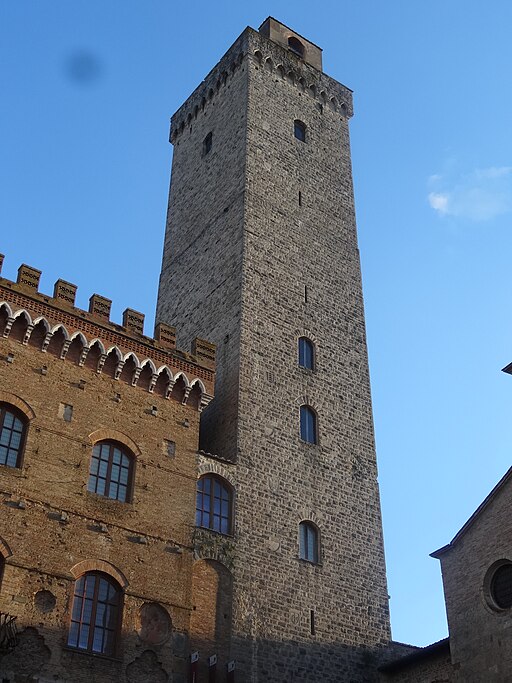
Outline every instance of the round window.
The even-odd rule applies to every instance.
[[[499,566],[495,571],[492,577],[490,587],[490,593],[493,600],[498,607],[502,609],[507,609],[512,607],[512,563],[507,563]]]

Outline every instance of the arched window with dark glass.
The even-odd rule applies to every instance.
[[[314,524],[308,521],[304,521],[299,524],[299,555],[300,559],[317,564],[319,561],[319,536],[317,528]]]
[[[108,575],[100,572],[90,572],[83,575],[75,582],[70,625],[67,643],[70,647],[96,654],[112,656],[116,654],[122,614],[122,590],[115,580]]]
[[[131,499],[131,492],[133,479],[134,457],[123,445],[113,441],[101,441],[94,445],[91,460],[87,491],[112,499],[128,503]]]
[[[306,140],[306,126],[303,122],[299,120],[295,120],[294,123],[294,137],[303,142],[307,141]]]
[[[315,411],[309,405],[302,405],[300,408],[300,435],[302,440],[308,443],[315,444],[317,443],[317,419]]]
[[[302,58],[304,57],[304,46],[300,40],[293,36],[288,38],[288,45],[289,49],[297,55]]]
[[[231,487],[225,480],[218,476],[209,474],[201,477],[197,483],[196,510],[196,526],[206,528],[224,534],[232,534],[232,500],[233,496]]]
[[[298,360],[299,366],[307,369],[314,370],[314,346],[312,341],[306,337],[300,337],[298,341]]]
[[[25,443],[27,427],[27,418],[15,407],[5,403],[0,403],[0,464],[13,468],[20,467]]]

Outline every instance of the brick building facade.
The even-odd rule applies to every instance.
[[[143,315],[127,309],[121,326],[109,321],[110,301],[94,294],[88,313],[74,307],[75,286],[58,280],[53,297],[38,293],[39,271],[22,265],[16,283],[0,278],[0,505],[1,612],[16,617],[18,645],[0,659],[0,677],[6,681],[130,681],[185,681],[188,674],[190,618],[192,611],[193,539],[200,410],[213,396],[215,351],[212,345],[197,338],[190,354],[175,349],[175,329],[165,325],[157,326],[156,340],[143,336]],[[4,627],[0,647],[5,652]]]

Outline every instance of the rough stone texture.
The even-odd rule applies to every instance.
[[[233,568],[234,585],[232,658],[237,660],[237,678],[243,681],[376,681],[375,657],[390,635],[359,260],[355,224],[348,127],[352,107],[350,91],[258,33],[248,28],[173,118],[171,130],[174,152],[168,219],[158,305],[157,319],[178,326],[182,344],[198,333],[217,343],[218,376],[216,399],[203,414],[201,442],[203,449],[235,464],[229,472],[236,492]],[[314,521],[321,533],[321,564],[315,565],[298,559],[298,524],[303,519]],[[304,444],[299,436],[299,407],[307,402],[319,413],[319,445]],[[297,340],[302,334],[313,339],[316,349],[315,372],[297,367]],[[293,138],[294,119],[307,124],[306,144]],[[212,150],[204,155],[203,140],[212,131]],[[221,541],[212,544],[215,559],[223,553]],[[311,634],[311,611],[315,613],[315,634]],[[202,557],[208,554],[202,539]]]
[[[117,683],[124,681],[148,681],[184,680],[188,667],[186,641],[192,607],[193,540],[199,421],[198,403],[177,380],[180,391],[167,399],[156,388],[150,393],[149,380],[158,373],[138,373],[133,361],[109,354],[99,373],[101,355],[80,366],[84,348],[76,354],[61,328],[49,333],[36,319],[41,313],[49,317],[52,327],[62,323],[69,331],[81,330],[92,339],[94,331],[105,347],[118,343],[126,354],[138,347],[146,358],[165,358],[173,373],[182,370],[200,379],[208,387],[213,364],[201,365],[193,355],[166,349],[139,334],[123,328],[37,293],[33,287],[0,279],[0,401],[17,407],[28,419],[27,437],[20,468],[0,466],[0,552],[5,563],[0,592],[0,611],[15,615],[22,634],[15,652],[0,659],[0,675],[17,681],[36,673],[41,681]],[[123,590],[122,632],[115,658],[96,656],[66,647],[74,580],[87,571],[104,571],[114,578]],[[92,444],[103,439],[119,440],[134,454],[133,498],[127,504],[87,492]],[[172,637],[163,637],[165,614],[169,614],[167,626],[179,634],[179,648],[172,648]],[[160,616],[157,636],[146,604],[150,603]],[[137,628],[158,654],[145,653]],[[169,457],[168,441],[175,443],[173,457]],[[141,608],[147,618],[141,632]],[[72,411],[61,411],[62,405],[71,407]]]
[[[392,674],[383,674],[381,679],[383,683],[389,681],[395,683],[450,683],[455,680],[453,677],[454,673],[449,654],[448,655],[434,656],[427,661],[406,666],[402,670]],[[487,679],[477,679],[482,683]]]
[[[126,677],[127,683],[165,683],[170,679],[158,660],[157,656],[154,652],[147,650],[139,657],[135,661],[128,665],[126,672]]]
[[[390,682],[397,683],[451,683],[454,679],[454,673],[451,661],[449,644],[446,639],[425,648],[402,648],[402,655],[409,649],[408,656],[404,656],[382,668],[381,679],[382,683]],[[395,657],[399,654],[392,643],[385,653],[386,657],[394,651]]]

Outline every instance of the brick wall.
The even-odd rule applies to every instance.
[[[65,336],[56,332],[44,352],[40,349],[45,335],[36,334],[23,344],[27,334],[27,320],[16,317],[8,337],[0,337],[0,402],[18,407],[27,416],[27,436],[20,468],[0,466],[0,550],[6,559],[0,594],[0,610],[16,616],[21,641],[14,651],[0,659],[0,675],[13,680],[46,680],[67,682],[112,681],[185,681],[188,669],[194,519],[200,401],[188,403],[182,390],[178,400],[133,384],[135,367],[126,372],[126,362],[118,379],[104,368],[79,366],[80,353],[61,358]],[[115,579],[122,590],[124,602],[119,646],[113,657],[96,656],[70,649],[66,646],[75,578],[88,571],[102,571]],[[106,438],[122,443],[135,457],[131,502],[112,500],[86,491],[93,444]],[[40,296],[24,293],[18,285],[3,280],[4,296],[14,314],[20,301],[29,312],[41,304]],[[147,345],[148,355],[165,353],[163,349],[123,330],[126,344]],[[193,359],[176,352],[176,362],[194,367]],[[80,324],[78,311],[62,310],[62,317],[74,317]],[[2,332],[10,320],[3,307]]]

